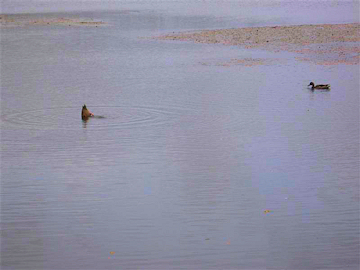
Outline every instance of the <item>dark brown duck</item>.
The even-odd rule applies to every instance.
[[[323,85],[325,84],[315,85],[314,82],[309,82],[311,83],[307,86],[311,86],[311,89],[330,89],[330,85],[329,84]]]

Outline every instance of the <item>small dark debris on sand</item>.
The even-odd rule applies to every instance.
[[[317,64],[324,65],[347,64],[359,64],[360,54],[360,23],[354,23],[352,24],[333,24],[311,25],[281,26],[255,27],[232,29],[208,30],[193,32],[175,33],[158,37],[156,39],[167,40],[192,41],[198,43],[221,44],[235,46],[240,46],[249,49],[263,49],[275,52],[287,51],[302,55],[296,59],[302,61],[310,61]],[[261,62],[251,61],[257,64]],[[239,63],[244,62],[240,59]]]

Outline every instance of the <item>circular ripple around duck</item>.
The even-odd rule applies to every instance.
[[[47,108],[40,110],[34,110],[24,111],[7,114],[2,115],[1,119],[4,124],[26,129],[44,130],[49,129],[74,130],[85,125],[92,128],[99,129],[108,129],[114,128],[118,129],[125,128],[140,128],[153,125],[162,125],[172,120],[178,113],[176,110],[162,108],[139,106],[116,106],[112,107],[102,106],[91,106],[90,109],[96,116],[100,116],[104,118],[91,118],[85,122],[81,120],[81,108],[77,107],[67,107]]]
[[[99,129],[116,128],[144,128],[148,126],[158,125],[162,125],[172,120],[179,113],[173,110],[162,108],[139,106],[123,106],[119,107],[118,106],[114,107],[93,107],[92,111],[100,116],[104,116],[104,119],[91,118],[87,123],[93,127]]]

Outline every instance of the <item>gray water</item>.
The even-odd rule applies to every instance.
[[[228,1],[193,2],[187,1],[122,1],[80,1],[61,3],[54,1],[3,1],[2,12],[15,13],[58,12],[54,16],[77,16],[107,22],[108,26],[94,27],[34,26],[1,28],[1,269],[359,269],[359,65],[322,66],[295,60],[293,54],[246,50],[237,47],[154,40],[150,37],[174,31],[247,26],[358,22],[358,3],[345,1],[262,2]],[[225,66],[217,64],[248,57],[279,59],[268,64],[249,67],[237,65]],[[332,84],[331,91],[310,91],[306,86],[310,81]],[[82,122],[80,115],[83,103],[95,114],[105,117]]]

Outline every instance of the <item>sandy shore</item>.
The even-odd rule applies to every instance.
[[[283,26],[242,28],[238,29],[209,30],[197,32],[192,32],[178,33],[162,36],[157,38],[164,40],[170,40],[191,41],[199,43],[222,44],[226,45],[239,46],[250,49],[255,48],[264,49],[276,52],[283,51],[293,52],[299,55],[295,59],[303,61],[309,61],[323,65],[333,65],[342,63],[347,64],[359,64],[360,54],[360,24],[337,24],[315,25]],[[253,59],[242,59],[232,62],[247,65],[260,64],[266,62],[265,60]]]
[[[99,21],[95,21],[91,19],[87,18],[65,17],[58,17],[51,14],[45,14],[41,15],[35,14],[25,14],[3,15],[0,14],[0,27],[13,27],[36,26],[45,26],[49,25],[70,26],[97,26],[106,25],[106,23]]]

